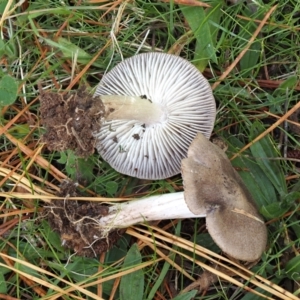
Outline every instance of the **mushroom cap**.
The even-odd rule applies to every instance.
[[[153,52],[153,53],[140,54],[124,60],[105,75],[98,86],[94,95],[118,95],[137,96],[142,97],[141,101],[145,101],[145,97],[162,108],[165,117],[159,122],[152,124],[146,124],[140,121],[132,120],[133,121],[117,120],[104,121],[100,133],[94,133],[96,140],[96,147],[102,158],[120,173],[144,179],[162,179],[180,173],[181,160],[187,155],[188,147],[198,132],[202,132],[209,139],[215,122],[216,109],[215,101],[209,84],[197,68],[186,60],[174,55]]]
[[[267,232],[266,227],[262,218],[259,214],[254,201],[250,193],[240,177],[231,164],[225,153],[220,148],[213,144],[201,134],[199,133],[194,140],[191,145],[188,152],[188,158],[182,160],[182,173],[184,182],[185,196],[185,200],[192,213],[197,214],[206,214],[206,223],[208,231],[218,246],[227,254],[237,259],[248,261],[253,261],[259,258],[265,249],[267,240]]]

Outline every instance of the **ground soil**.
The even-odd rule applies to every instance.
[[[108,207],[100,203],[83,201],[68,200],[69,197],[78,197],[77,185],[70,181],[65,180],[62,184],[58,196],[66,198],[63,200],[55,200],[44,207],[43,215],[45,216],[53,230],[59,233],[63,245],[81,256],[93,257],[105,252],[115,244],[125,231],[124,229],[116,230],[111,231],[106,237],[101,238],[101,229],[100,229],[97,221],[103,216],[107,215],[108,211]]]
[[[58,151],[73,150],[78,157],[87,157],[94,152],[95,141],[93,133],[100,131],[102,122],[105,117],[105,109],[100,97],[94,97],[83,88],[63,94],[51,92],[44,92],[40,87],[40,111],[41,123],[45,127],[46,131],[42,138],[42,142],[46,143],[47,147],[50,151]],[[44,214],[48,220],[52,229],[60,234],[63,245],[75,251],[78,255],[87,256],[95,256],[108,250],[121,236],[124,230],[113,230],[106,236],[102,238],[100,229],[97,220],[108,214],[108,207],[100,203],[92,202],[68,200],[69,197],[78,197],[77,185],[69,181],[64,181],[61,186],[58,196],[66,198],[63,200],[54,200],[44,208]]]
[[[42,125],[46,128],[46,133],[43,135],[42,142],[46,143],[47,147],[50,151],[63,151],[69,149],[74,151],[77,156],[83,157],[87,157],[94,152],[95,140],[93,134],[95,132],[99,132],[101,128],[101,123],[105,116],[105,109],[100,97],[94,97],[87,92],[85,88],[80,88],[77,92],[72,91],[68,93],[64,94],[49,92],[45,92],[40,88],[40,114]]]

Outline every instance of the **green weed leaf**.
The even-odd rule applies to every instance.
[[[254,41],[246,52],[241,59],[240,64],[241,69],[241,73],[243,77],[248,77],[256,74],[252,74],[253,70],[253,66],[257,65],[258,62],[261,55],[261,43],[258,41]],[[241,31],[239,34],[239,36],[242,42],[246,44],[250,39],[254,33],[257,28],[257,26],[252,22],[245,21],[241,21],[240,23],[241,27],[240,26]],[[253,12],[250,10],[244,12],[250,18],[254,17],[253,16]],[[245,48],[243,44],[241,44],[241,48]]]
[[[251,73],[253,69],[253,65],[254,67],[258,62],[259,58],[261,54],[261,46],[259,42],[253,42],[245,54],[242,58],[240,62],[241,70],[242,75],[243,73],[243,77],[247,77],[252,75]],[[247,38],[249,39],[252,37],[250,36]]]
[[[194,58],[196,67],[202,72],[206,66],[209,60],[211,60],[217,64],[217,59],[215,47],[216,41],[216,30],[210,25],[210,21],[217,23],[219,22],[221,14],[220,5],[217,5],[216,7],[206,13],[206,12],[202,7],[182,6],[180,7],[182,12],[190,27],[196,39],[196,48]]]
[[[15,52],[14,45],[12,41],[12,40],[7,41],[7,42],[1,39],[0,40],[0,56],[5,56],[9,58],[14,58],[16,57]]]
[[[0,1],[0,14],[4,14],[3,13],[8,3],[8,0],[2,0],[4,1]]]
[[[68,161],[66,152],[60,152],[60,158],[58,159],[57,160],[58,163],[63,164],[67,163],[67,161]]]
[[[0,276],[0,294],[2,294],[6,295],[7,293],[7,285],[6,280],[3,273],[2,274],[2,269],[1,267]]]
[[[298,215],[294,215],[290,217],[290,221],[291,227],[293,230],[299,242],[300,238],[300,228],[299,219]],[[299,206],[298,204],[298,208],[299,210]]]
[[[270,219],[278,218],[285,214],[289,209],[289,207],[287,207],[283,204],[280,202],[275,202],[266,206],[261,207],[260,212],[265,218]]]
[[[293,280],[298,281],[300,280],[300,256],[298,255],[290,260],[286,265],[285,270],[288,277]]]
[[[76,160],[77,158],[72,150],[68,150],[64,152],[60,152],[60,157],[57,161],[62,164],[65,164],[66,171],[69,177],[75,178],[74,177],[74,175],[76,171]]]
[[[114,196],[118,189],[118,185],[117,183],[113,181],[110,181],[105,184],[106,186],[106,191],[109,196]]]
[[[110,250],[106,253],[105,260],[105,264],[110,264],[115,262],[121,259],[126,255],[127,255],[128,250],[128,246],[131,240],[129,235],[124,234]]]
[[[250,151],[245,151],[242,156],[238,156],[232,163],[242,178],[248,189],[259,207],[270,204],[277,201],[277,197],[272,182],[267,178],[257,162],[252,157]],[[228,140],[230,143],[229,147],[229,151],[236,152],[235,148],[242,148],[244,145],[239,140],[234,137],[230,137]]]
[[[49,39],[45,39],[45,40],[49,45],[58,49],[63,53],[64,57],[70,59],[74,59],[75,56],[77,56],[77,61],[80,63],[85,64],[89,61],[91,60],[91,56],[86,52],[82,49],[74,44],[68,40],[64,38],[59,38],[57,42],[55,42]]]
[[[28,275],[30,275],[37,278],[41,278],[42,276],[39,272],[21,263],[17,262],[16,262],[14,266],[17,269],[27,274]]]
[[[10,105],[14,103],[17,97],[17,94],[18,86],[15,79],[13,77],[6,75],[4,75],[0,81],[0,107]]]
[[[296,203],[297,200],[300,199],[300,192],[298,191],[293,191],[289,193],[286,195],[287,196],[283,198],[283,201],[285,201],[289,204],[293,204]]]
[[[298,76],[294,75],[296,76],[291,76],[285,80],[285,81],[280,84],[278,88],[274,91],[273,96],[275,97],[280,95],[285,96],[286,94],[286,90],[293,90],[294,88],[297,84],[299,79],[298,80]]]
[[[72,277],[74,281],[78,281],[84,280],[87,276],[91,276],[97,272],[98,264],[96,260],[84,257],[74,257],[73,260],[66,265],[57,265],[57,269],[61,271],[61,275],[64,276],[67,274],[69,274],[68,276]]]
[[[197,294],[197,290],[194,290],[190,291],[184,294],[176,296],[176,297],[172,299],[174,300],[189,300],[193,299],[196,295]]]
[[[278,157],[278,153],[274,147],[274,145],[271,141],[269,134],[251,146],[250,149],[253,156],[254,156],[257,163],[263,171],[265,175],[272,183],[281,197],[285,196],[287,192],[287,188],[283,171],[280,165],[280,161],[275,159]],[[251,129],[252,134],[251,135],[252,140],[260,134],[260,133],[264,131],[264,127],[261,123],[257,121],[253,125]]]
[[[144,275],[143,270],[138,270],[133,272],[122,277],[120,284],[120,299],[125,300],[132,299],[133,295],[135,300],[143,300],[144,280]],[[123,264],[123,268],[128,269],[129,267],[133,267],[141,263],[142,259],[137,244],[133,244],[129,250],[126,256]]]
[[[77,158],[77,165],[76,167],[79,178],[84,180],[86,186],[91,184],[93,181],[95,177],[95,176],[93,173],[94,168],[95,164],[91,156],[88,158]],[[74,180],[79,180],[76,178],[74,178]]]
[[[48,243],[51,244],[56,251],[56,254],[61,253],[65,254],[66,250],[62,245],[62,243],[59,234],[52,229],[47,221],[43,220],[41,223],[41,225],[40,229],[42,232],[46,240],[50,242]]]

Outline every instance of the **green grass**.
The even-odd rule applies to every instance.
[[[146,182],[118,174],[95,153],[86,161],[76,158],[71,152],[57,153],[40,147],[40,139],[44,131],[39,119],[38,83],[48,90],[64,90],[86,84],[93,90],[104,73],[125,58],[142,52],[157,51],[178,54],[195,64],[214,85],[246,47],[262,19],[277,2],[257,0],[254,12],[244,3],[228,5],[220,1],[206,1],[212,9],[178,5],[176,1],[123,1],[91,3],[93,1],[47,1],[35,0],[16,7],[13,1],[0,2],[1,19],[0,62],[0,79],[8,74],[20,88],[17,93],[12,90],[15,102],[1,107],[0,124],[0,195],[1,199],[0,232],[0,299],[6,295],[14,299],[130,299],[128,295],[133,294],[135,300],[144,299],[263,299],[261,293],[272,299],[291,299],[289,292],[298,297],[300,276],[299,165],[300,151],[299,132],[288,125],[287,112],[295,107],[299,100],[300,34],[300,5],[298,0],[280,1],[249,48],[230,72],[213,91],[219,108],[213,135],[221,136],[228,145],[228,157],[234,157],[241,149],[246,148],[232,162],[255,198],[268,227],[269,239],[266,251],[259,262],[249,268],[261,278],[255,277],[240,265],[226,260],[225,256],[214,256],[221,254],[206,232],[204,220],[173,220],[147,226],[141,225],[130,228],[115,246],[101,257],[89,258],[79,257],[62,247],[59,237],[51,229],[40,213],[47,195],[56,194],[61,181],[68,177],[82,182],[88,196],[97,194],[106,197],[137,197],[160,192],[175,192],[183,189],[180,175],[164,180]],[[219,276],[207,289],[196,295],[195,288],[188,292],[190,285],[202,275],[203,269],[218,266]],[[265,131],[280,118],[282,122],[269,132]],[[0,89],[0,105],[5,97],[5,90]]]

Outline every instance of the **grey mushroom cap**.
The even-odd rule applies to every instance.
[[[238,174],[232,166],[224,151],[212,143],[201,134],[199,133],[194,140],[191,145],[188,152],[188,158],[183,159],[182,164],[182,173],[184,184],[184,195],[186,203],[192,213],[206,215],[206,223],[208,231],[216,243],[224,252],[237,259],[248,261],[254,261],[259,259],[266,247],[267,239],[267,230],[264,222],[262,218],[259,214],[254,199]]]
[[[213,128],[216,112],[216,104],[209,84],[196,67],[186,60],[174,55],[152,52],[154,53],[140,54],[124,60],[105,75],[96,90],[94,96],[114,95],[134,96],[144,103],[150,103],[156,106],[158,110],[162,112],[160,116],[152,119],[148,117],[145,122],[141,120],[125,120],[121,118],[117,119],[104,121],[100,132],[94,133],[96,140],[96,147],[102,158],[120,173],[144,179],[163,179],[180,173],[181,167],[181,160],[186,157],[189,146],[199,131],[209,139]]]

